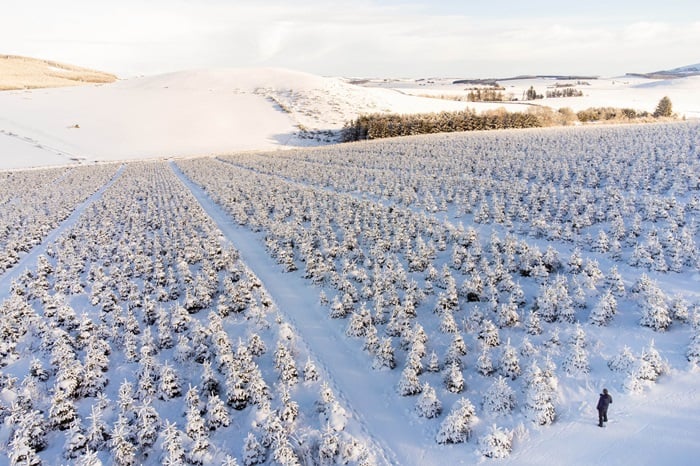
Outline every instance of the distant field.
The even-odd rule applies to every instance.
[[[0,90],[12,90],[72,86],[96,83],[112,83],[118,78],[111,74],[52,61],[9,55],[0,55]]]

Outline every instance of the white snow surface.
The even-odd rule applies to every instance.
[[[300,125],[309,130],[338,130],[348,120],[360,113],[387,111],[405,113],[465,109],[464,103],[408,96],[391,90],[361,88],[338,79],[279,69],[232,69],[189,71],[124,80],[112,84],[72,88],[0,92],[0,135],[9,135],[15,138],[0,137],[0,168],[32,167],[81,161],[102,161],[200,155],[252,150],[266,150],[319,143],[296,137]]]

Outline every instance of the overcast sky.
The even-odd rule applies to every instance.
[[[16,54],[57,60],[113,72],[123,77],[205,67],[284,67],[323,75],[409,77],[441,76],[458,77],[503,77],[521,74],[589,74],[615,76],[634,71],[650,71],[700,63],[700,3],[696,0],[665,1],[563,0],[432,0],[254,0],[3,0],[0,22],[0,53]]]

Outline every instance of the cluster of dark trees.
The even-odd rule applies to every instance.
[[[535,100],[544,98],[543,94],[538,94],[532,85],[531,87],[527,90],[523,92],[523,100]]]
[[[469,109],[463,111],[413,114],[388,114],[378,113],[362,115],[346,123],[341,133],[340,142],[347,142],[370,139],[434,133],[498,129],[542,127],[556,125],[567,125],[578,120],[583,123],[604,121],[615,122],[629,122],[635,120],[645,121],[654,118],[673,118],[672,103],[668,97],[662,97],[653,113],[627,108],[603,107],[593,107],[574,113],[570,108],[563,108],[556,111],[546,107],[532,107],[528,112],[509,112],[504,109],[500,109],[479,113]],[[562,92],[566,92],[570,88],[565,88]]]
[[[604,121],[611,120],[630,120],[649,117],[651,115],[646,111],[639,111],[629,108],[599,107],[592,107],[576,113],[578,119],[582,122]]]
[[[494,88],[486,89],[481,88],[471,89],[467,96],[467,100],[472,102],[481,101],[490,101],[488,102],[511,100],[507,98],[502,91],[502,90]]]
[[[480,113],[468,109],[463,111],[415,114],[382,114],[378,113],[358,116],[355,120],[348,122],[343,129],[341,136],[343,142],[390,137],[446,132],[515,128],[526,128],[543,126],[537,116],[524,112],[508,112],[504,110],[498,110]]]
[[[546,98],[571,97],[576,97],[583,96],[583,91],[579,90],[572,87],[564,87],[546,91]]]

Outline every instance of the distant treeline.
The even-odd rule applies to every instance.
[[[546,91],[546,98],[575,97],[583,96],[583,91],[579,90],[572,87],[567,87],[561,88]]]
[[[504,110],[491,111],[480,113],[468,109],[463,111],[416,114],[383,114],[379,113],[363,115],[345,124],[342,134],[342,142],[401,136],[446,132],[515,128],[526,128],[542,126],[537,116],[526,112],[508,112]]]
[[[635,121],[652,121],[657,117],[671,117],[670,101],[668,101],[668,109],[657,110],[653,115],[648,112],[625,108],[601,107],[591,108],[574,113],[569,107],[556,110],[546,107],[532,107],[524,112],[508,112],[504,108],[478,113],[470,109],[464,111],[416,114],[390,114],[378,113],[362,115],[346,123],[341,134],[342,142],[444,132],[540,127],[595,122],[616,122],[623,123]]]
[[[577,112],[578,119],[582,122],[589,122],[611,120],[622,120],[626,119],[631,120],[643,118],[647,118],[652,116],[648,111],[638,111],[633,109],[627,108],[601,107],[597,107],[595,108],[590,108]]]

